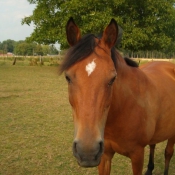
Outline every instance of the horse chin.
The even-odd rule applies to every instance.
[[[90,160],[92,161],[88,160],[80,160],[82,161],[78,160],[79,167],[80,166],[85,168],[89,168],[98,166],[100,164],[101,158],[97,160]]]

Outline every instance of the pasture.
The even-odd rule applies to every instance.
[[[68,101],[67,88],[67,84],[63,76],[58,76],[58,68],[55,66],[23,66],[19,65],[13,66],[6,64],[1,64],[0,69],[0,149],[0,175],[54,175],[58,174],[65,175],[93,175],[97,174],[97,168],[85,169],[78,166],[75,159],[72,154],[73,128],[73,123],[70,106]],[[116,154],[113,160],[111,175],[128,175],[132,174],[130,162],[128,158]],[[164,150],[166,142],[164,142],[157,145],[156,149],[154,174],[157,175],[163,174],[164,166]],[[170,175],[175,175],[175,156],[174,154],[170,166]],[[148,146],[145,150],[145,156],[144,173],[146,169],[148,160]]]

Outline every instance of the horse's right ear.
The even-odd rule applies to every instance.
[[[75,23],[72,17],[68,20],[66,27],[66,30],[67,40],[70,46],[73,46],[74,45],[80,40],[81,36],[80,30],[76,24]]]

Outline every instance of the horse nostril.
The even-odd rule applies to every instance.
[[[99,144],[99,150],[95,158],[97,159],[95,160],[100,159],[98,158],[102,156],[100,155],[102,155],[104,150],[104,146],[103,141],[100,141]]]
[[[101,152],[102,151],[104,146],[103,141],[101,141],[99,142],[100,148]]]
[[[77,148],[77,144],[79,143],[75,142],[73,144],[73,154],[80,162],[81,160],[81,158],[79,154]]]

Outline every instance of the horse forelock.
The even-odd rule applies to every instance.
[[[99,42],[98,44],[99,39],[94,35],[92,34],[88,34],[81,38],[81,40],[75,45],[69,48],[61,65],[60,66],[60,73],[64,72],[66,70],[72,66],[76,63],[86,58],[91,54],[94,52],[95,54],[95,47],[98,46]],[[115,68],[117,64],[117,59],[118,53],[117,55],[117,50],[113,47],[111,50],[111,58],[114,63]]]

